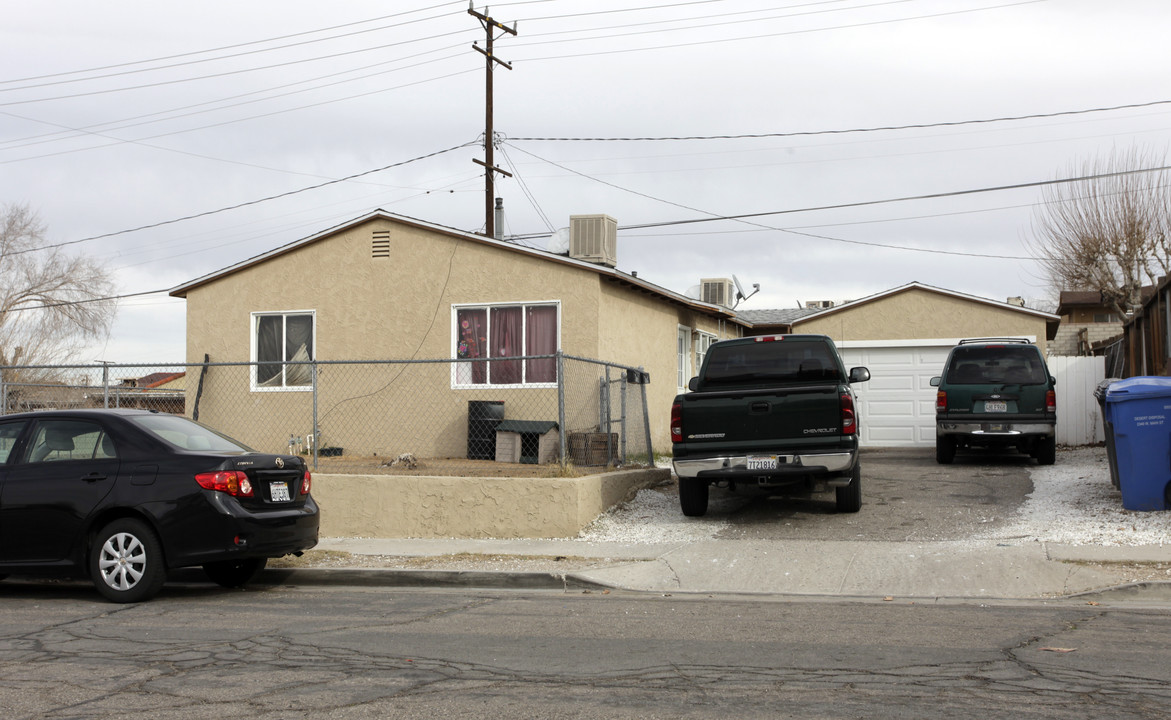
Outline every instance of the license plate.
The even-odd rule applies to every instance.
[[[272,482],[270,485],[270,499],[275,502],[286,501],[291,501],[288,485],[286,482]]]
[[[776,470],[778,466],[778,461],[777,456],[747,456],[747,470]]]
[[[1000,412],[1002,413],[1007,412],[1007,402],[1003,401],[985,401],[984,408],[985,412]]]

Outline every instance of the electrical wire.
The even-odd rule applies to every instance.
[[[589,137],[508,137],[510,141],[548,142],[643,142],[785,138],[883,132],[960,126],[1063,117],[1124,110],[1138,109],[1171,104],[1171,99],[1070,110],[952,121],[825,130],[782,132],[707,135],[673,136]]]
[[[305,192],[318,189],[438,156],[478,144],[473,141],[442,150],[437,151],[407,160],[310,186],[305,187],[212,210],[132,228],[79,239],[44,245],[36,248],[10,252],[10,256],[73,245],[91,241],[113,237],[165,226],[185,221],[209,216],[299,194]]]

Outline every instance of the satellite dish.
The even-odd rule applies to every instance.
[[[760,291],[760,286],[757,282],[753,284],[753,293],[746,293],[742,285],[736,276],[733,273],[732,279],[738,292],[736,296],[737,301],[736,305],[738,305],[740,301],[745,300]]]
[[[561,255],[568,254],[569,250],[571,233],[570,228],[565,227],[555,231],[548,240],[546,248],[548,252]]]
[[[742,299],[746,297],[746,294],[743,287],[735,274],[733,274],[732,277],[734,283],[737,291],[737,298]]]
[[[694,285],[689,288],[685,291],[684,295],[689,298],[699,300],[702,296],[702,289],[700,285]]]

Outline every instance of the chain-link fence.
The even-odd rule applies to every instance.
[[[121,365],[0,367],[0,412],[7,413],[56,408],[139,408],[186,415],[260,451],[307,455],[313,468],[323,472],[506,476],[571,472],[567,468],[653,464],[653,454],[646,397],[647,376],[641,369],[561,354],[494,360],[329,361],[278,363],[205,363],[185,365]]]

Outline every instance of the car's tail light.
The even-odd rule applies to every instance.
[[[683,442],[682,431],[682,417],[681,403],[675,402],[671,409],[670,423],[671,439],[673,443],[679,443]]]
[[[1049,412],[1056,412],[1056,396],[1054,390],[1049,390],[1046,394],[1046,410]]]
[[[309,495],[311,488],[311,474],[307,469],[303,475],[300,494],[304,497]]]
[[[947,409],[947,395],[946,391],[938,391],[936,401],[936,412],[945,412]]]
[[[201,473],[196,475],[195,479],[200,486],[206,489],[222,492],[238,497],[253,497],[253,487],[246,474],[241,471],[217,471],[219,472]]]
[[[856,416],[854,406],[853,397],[847,393],[843,393],[840,400],[841,408],[842,435],[852,435],[856,433],[857,427]]]

